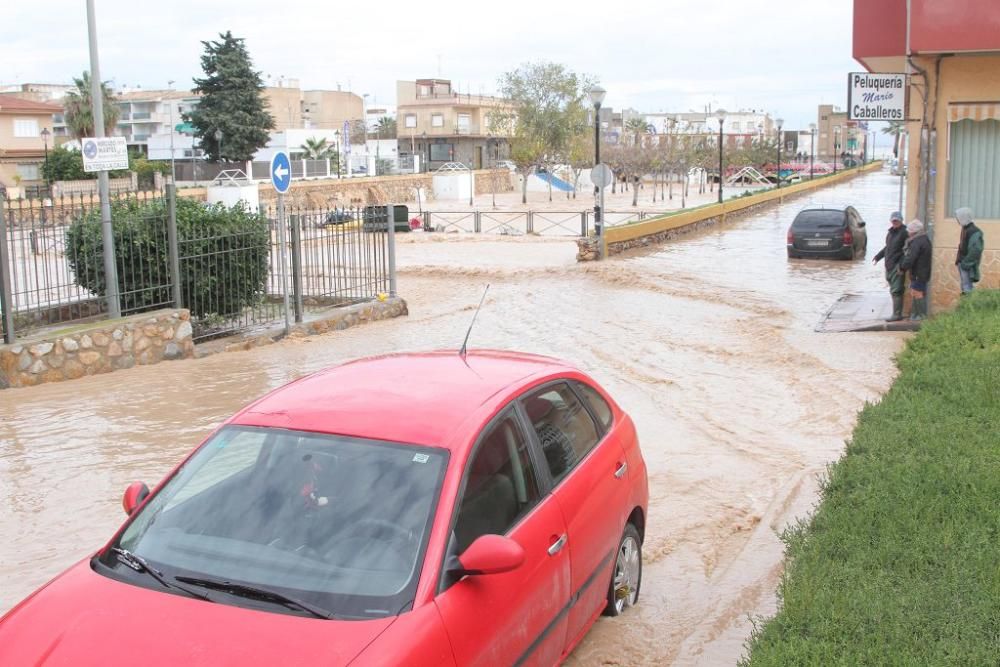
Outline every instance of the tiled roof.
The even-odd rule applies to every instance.
[[[25,99],[7,95],[0,95],[0,113],[23,113],[27,112],[46,113],[59,113],[63,111],[63,107],[59,105]]]

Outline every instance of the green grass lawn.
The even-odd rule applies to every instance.
[[[1000,292],[982,290],[965,297],[957,310],[926,323],[898,358],[900,375],[879,404],[865,407],[843,458],[829,468],[815,516],[786,532],[786,570],[779,588],[780,612],[772,619],[759,625],[749,643],[745,665],[1000,665]]]

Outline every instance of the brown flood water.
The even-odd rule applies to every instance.
[[[815,334],[811,327],[844,290],[882,288],[881,270],[866,262],[787,261],[783,245],[786,226],[808,199],[802,199],[664,246],[595,265],[575,265],[575,244],[562,240],[485,239],[414,235],[400,239],[400,292],[409,302],[411,316],[318,337],[286,341],[270,347],[148,367],[72,382],[0,393],[0,614],[66,567],[100,547],[122,521],[120,494],[131,480],[158,481],[220,421],[260,394],[306,373],[355,357],[400,350],[458,348],[485,282],[492,285],[472,337],[472,346],[520,349],[570,359],[601,381],[635,420],[650,473],[650,502],[641,603],[619,620],[602,619],[570,658],[570,665],[719,665],[738,661],[751,627],[747,616],[772,615],[782,562],[781,529],[814,506],[819,472],[840,454],[864,402],[878,400],[895,375],[892,359],[905,338],[896,334]],[[869,259],[880,248],[898,181],[877,172],[818,194],[818,201],[855,204],[869,223]]]

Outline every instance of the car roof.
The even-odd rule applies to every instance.
[[[488,350],[470,350],[464,359],[455,350],[387,355],[356,360],[312,374],[276,390],[247,407],[229,420],[230,424],[303,430],[430,446],[449,447],[455,432],[472,413],[509,388],[541,375],[577,371],[569,365],[552,358],[510,351]]]
[[[800,212],[819,210],[831,210],[843,212],[852,207],[850,206],[831,204],[818,203],[816,204],[811,204],[803,208]]]

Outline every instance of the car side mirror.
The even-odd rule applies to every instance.
[[[461,567],[452,569],[453,573],[460,576],[467,575],[471,576],[503,573],[514,570],[521,566],[525,559],[525,554],[523,549],[518,543],[511,539],[497,535],[487,534],[479,537],[457,558]]]
[[[149,490],[145,483],[136,481],[130,484],[125,491],[122,502],[123,509],[127,515],[131,515],[134,511],[143,501],[149,494]]]

